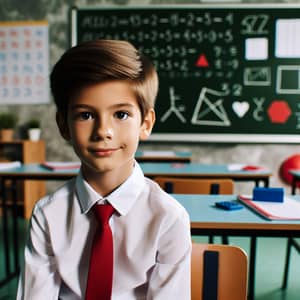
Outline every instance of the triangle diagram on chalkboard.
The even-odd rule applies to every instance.
[[[231,123],[224,108],[223,103],[224,99],[223,98],[226,94],[223,92],[216,91],[205,87],[202,89],[197,103],[192,117],[191,123],[195,125],[199,125],[222,126],[231,126]]]
[[[205,55],[206,54],[200,54],[200,56],[199,56],[197,61],[196,64],[197,67],[209,67],[209,64],[207,59]]]

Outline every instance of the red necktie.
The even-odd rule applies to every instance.
[[[113,241],[111,229],[108,222],[110,218],[114,211],[114,208],[109,204],[107,205],[95,205],[94,208],[95,214],[99,222],[100,232],[96,231],[93,243],[90,261],[86,292],[85,300],[111,300],[113,273]]]

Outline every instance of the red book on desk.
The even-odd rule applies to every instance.
[[[253,201],[251,196],[239,195],[238,197],[241,202],[263,217],[269,220],[300,220],[300,202],[290,197],[284,197],[284,202],[259,201]]]
[[[229,164],[228,166],[228,170],[233,171],[258,171],[267,170],[262,166],[248,165],[244,164]]]
[[[264,170],[264,167],[251,165],[247,165],[243,167],[242,170],[247,171],[257,171]]]
[[[43,162],[45,163],[41,163],[41,167],[42,166],[48,169],[53,170],[62,170],[79,169],[81,165],[81,163],[79,162]]]

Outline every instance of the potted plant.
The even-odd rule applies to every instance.
[[[6,112],[4,113],[0,113],[0,139],[3,141],[12,141],[13,139],[14,130],[16,126],[17,122],[17,118],[16,117],[13,113]]]
[[[31,141],[38,141],[40,138],[41,132],[40,125],[40,121],[37,119],[30,119],[27,123],[28,136]]]

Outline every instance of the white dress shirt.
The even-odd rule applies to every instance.
[[[116,210],[110,220],[113,233],[114,251],[114,269],[112,295],[112,300],[151,299],[160,300],[190,300],[190,261],[191,247],[190,224],[188,215],[184,208],[172,197],[160,189],[158,185],[144,176],[137,162],[132,175],[118,188],[105,198],[96,193],[92,188],[83,178],[81,172],[77,177],[70,180],[54,193],[41,199],[35,206],[31,219],[25,251],[25,261],[19,281],[17,300],[23,299],[28,300],[75,300],[84,299],[91,248],[94,234],[97,227],[97,221],[90,208],[97,202],[109,201]]]

